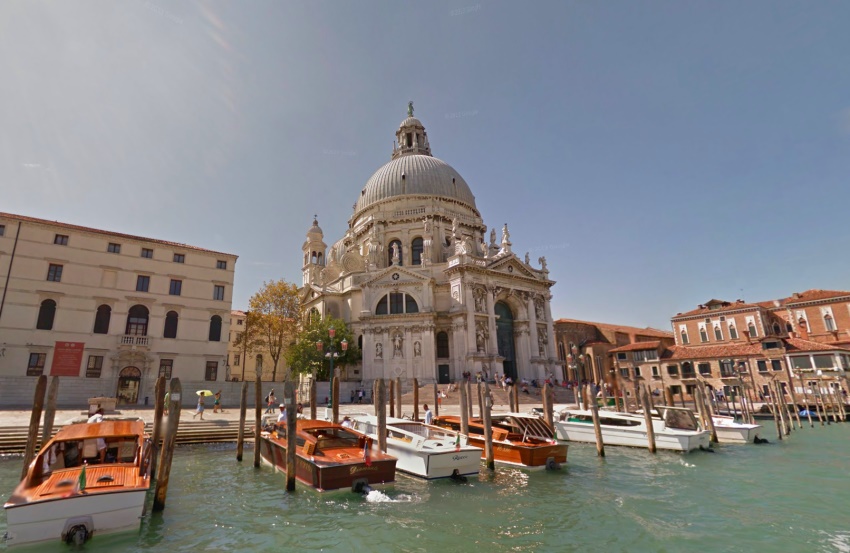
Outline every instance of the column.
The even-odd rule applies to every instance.
[[[534,304],[534,294],[530,293],[526,293],[527,302],[526,302],[528,314],[529,334],[529,343],[531,350],[531,358],[540,357],[539,352],[537,326],[536,312]]]
[[[515,330],[515,343],[516,365],[518,378],[528,378],[531,373],[531,362],[530,364],[531,353],[529,339],[529,329],[520,327]],[[537,347],[535,342],[534,347]]]
[[[551,313],[550,299],[548,298],[548,294],[544,294],[543,296],[545,316],[546,316],[546,325],[549,338],[548,345],[548,357],[556,359],[558,358],[554,335],[554,328],[553,319]]]
[[[488,287],[486,295],[487,301],[488,328],[489,332],[488,351],[491,355],[498,355],[498,349],[497,328],[495,316],[495,291],[492,287]]]
[[[467,279],[462,279],[462,294],[467,326],[466,338],[467,352],[477,352],[476,339],[475,313],[473,291],[472,287]]]

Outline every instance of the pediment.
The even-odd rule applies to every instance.
[[[377,274],[372,278],[362,283],[362,287],[373,286],[392,286],[410,284],[418,284],[429,281],[431,277],[427,277],[401,266],[393,266],[384,269]]]
[[[528,278],[532,278],[537,280],[541,280],[541,278],[537,271],[533,271],[523,263],[518,260],[513,254],[509,256],[495,261],[487,267],[490,270],[514,276],[522,276]]]

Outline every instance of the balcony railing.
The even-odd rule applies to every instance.
[[[149,347],[149,337],[145,336],[137,335],[124,335],[120,337],[120,344],[130,346],[136,346]]]

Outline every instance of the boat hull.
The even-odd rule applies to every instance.
[[[397,469],[410,475],[428,480],[446,478],[457,476],[469,476],[478,474],[480,467],[480,449],[473,447],[464,447],[460,449],[440,452],[431,452],[411,450],[391,443],[388,439],[387,453],[398,458]]]
[[[298,450],[296,454],[296,480],[319,491],[328,491],[342,489],[351,489],[355,482],[364,480],[371,486],[390,483],[395,480],[396,459],[381,459],[372,461],[369,467],[361,458],[355,461],[330,464],[321,464]],[[277,471],[286,473],[286,448],[279,443],[265,436],[261,438],[261,456],[263,461],[273,466]]]
[[[762,425],[747,425],[743,427],[731,427],[715,425],[718,441],[721,443],[739,444],[748,443],[753,443],[755,438],[762,429]]]
[[[534,469],[546,468],[549,458],[560,464],[567,462],[567,444],[559,444],[527,446],[493,441],[494,462],[502,464]],[[470,435],[468,444],[482,449],[481,459],[486,459],[485,440],[474,435]]]
[[[710,446],[710,433],[706,431],[688,433],[661,431],[655,430],[656,448],[682,452],[687,452]],[[647,432],[645,428],[629,428],[619,427],[613,428],[602,425],[603,445],[610,445],[648,448]],[[584,422],[556,421],[555,425],[557,438],[564,441],[586,443],[596,443],[595,431],[593,425]]]
[[[89,517],[92,525],[91,529],[96,536],[125,531],[138,530],[143,511],[147,489],[135,489],[123,491],[82,494],[6,507],[8,525],[6,547],[60,540],[69,520]]]

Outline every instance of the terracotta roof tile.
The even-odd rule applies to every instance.
[[[673,338],[673,331],[665,331],[649,327],[643,328],[605,323],[601,323],[581,320],[563,318],[554,321],[555,324],[562,323],[577,323],[595,326],[604,329],[616,331],[631,334],[637,334],[654,337],[665,338]]]
[[[707,307],[702,307],[689,311],[677,314],[670,319],[674,320],[685,317],[704,314],[709,316],[713,314],[724,313],[730,311],[744,309],[761,307],[759,304],[743,302],[742,303],[734,302],[723,302],[730,304],[716,309],[711,309]]]
[[[625,352],[632,351],[653,350],[657,349],[660,345],[660,341],[649,341],[645,342],[639,342],[626,345],[615,348],[609,351],[610,353]]]
[[[849,351],[845,348],[833,345],[796,338],[786,338],[782,340],[786,343],[786,350],[789,352],[804,352],[827,351]]]
[[[836,291],[815,289],[811,289],[801,293],[796,294],[784,300],[789,305],[835,298],[850,297],[850,292],[846,291]]]
[[[763,352],[760,344],[735,344],[704,346],[671,346],[662,358],[674,360],[705,359],[712,359],[740,357],[754,355],[759,355]]]
[[[160,244],[177,248],[236,257],[236,255],[175,242],[144,237],[109,231],[94,228],[25,216],[8,213],[0,212],[0,218],[10,219],[17,221],[49,225],[49,226],[81,231],[113,237],[123,238],[148,242]]]

